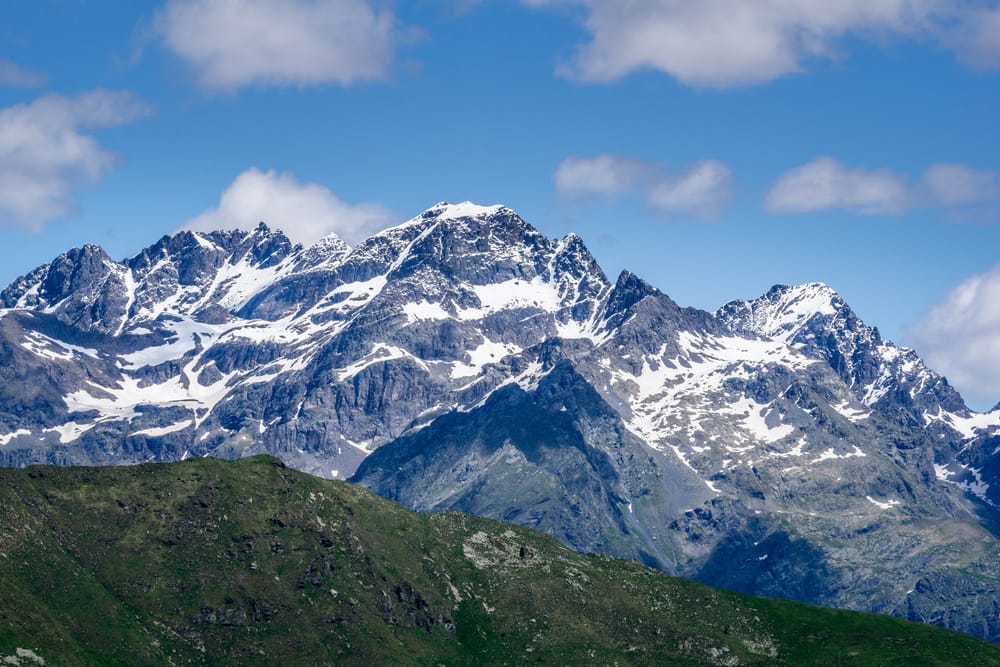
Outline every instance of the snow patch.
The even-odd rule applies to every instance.
[[[361,359],[346,367],[337,371],[338,380],[343,382],[355,376],[362,371],[372,365],[389,361],[395,359],[407,358],[412,360],[425,371],[429,370],[426,364],[406,350],[396,346],[381,344],[376,344],[371,352]]]
[[[870,496],[866,495],[866,499],[876,506],[883,510],[887,510],[892,508],[901,504],[899,500],[894,499],[890,499],[884,502],[876,500]]]
[[[840,403],[832,406],[837,412],[852,422],[866,420],[872,416],[872,412],[868,410],[853,407],[848,399]]]
[[[449,319],[451,317],[439,303],[433,303],[425,300],[418,302],[412,302],[408,303],[403,306],[403,311],[406,315],[409,323],[411,323],[428,320],[432,321]]]
[[[483,343],[468,352],[470,362],[457,362],[452,365],[450,374],[453,380],[478,375],[485,365],[498,362],[506,356],[520,352],[521,348],[513,344],[495,342],[485,338]]]
[[[796,430],[794,426],[780,423],[780,415],[773,412],[769,406],[758,403],[752,399],[745,397],[719,411],[735,415],[743,415],[742,424],[745,430],[755,439],[766,443],[774,443],[792,434]],[[768,424],[769,418],[773,425]]]
[[[966,473],[951,469],[946,465],[934,464],[935,475],[938,480],[954,485],[992,505],[994,505],[987,495],[991,485],[982,480],[981,470],[958,462],[950,464],[956,466]],[[954,479],[959,476],[958,480]]]
[[[785,452],[770,452],[769,455],[775,458],[796,457],[800,457],[804,455],[804,447],[808,444],[805,437],[801,437],[792,449]]]
[[[18,429],[10,433],[1,435],[0,436],[0,446],[9,444],[12,440],[21,436],[31,435],[31,431],[27,429]]]
[[[58,433],[60,444],[67,444],[76,440],[96,425],[96,423],[88,424],[83,424],[72,421],[62,425],[48,428],[42,432],[49,433]]]
[[[428,212],[435,213],[437,220],[488,217],[496,214],[507,207],[499,204],[490,206],[484,206],[478,205],[470,201],[465,201],[457,204],[440,203],[431,208]]]
[[[99,358],[97,350],[74,345],[60,341],[35,331],[27,331],[21,346],[34,354],[53,361],[70,361],[77,355],[87,356],[95,359]]]
[[[160,437],[172,433],[186,429],[194,424],[193,419],[180,422],[161,427],[155,427],[134,431],[129,434],[129,437],[134,436]]]
[[[138,351],[123,355],[119,358],[124,362],[123,367],[134,369],[150,366],[154,366],[183,357],[188,352],[197,348],[200,338],[213,339],[224,329],[219,325],[209,325],[186,318],[179,321],[171,321],[163,323],[163,327],[169,330],[169,336],[173,339],[165,343],[147,347]]]
[[[828,448],[816,458],[809,462],[813,464],[828,460],[845,459],[856,457],[866,457],[867,455],[856,445],[853,446],[853,451],[845,454],[837,454],[834,448]]]
[[[934,417],[949,425],[961,434],[964,439],[971,439],[979,435],[981,431],[987,431],[996,428],[1000,428],[1000,411],[985,413],[972,413],[967,417],[948,412],[943,412]],[[928,415],[924,414],[926,420]]]
[[[544,281],[540,275],[530,280],[514,279],[492,284],[472,286],[472,290],[480,302],[480,307],[458,310],[458,318],[464,320],[477,320],[498,311],[519,308],[537,308],[550,312],[557,311],[561,305],[561,300],[554,285]]]

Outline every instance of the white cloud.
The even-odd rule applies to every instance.
[[[155,18],[155,29],[167,47],[193,67],[203,87],[231,92],[248,85],[304,85],[330,83],[345,85],[355,82],[382,79],[392,61],[399,34],[395,18],[388,10],[376,10],[365,0],[169,0]]]
[[[663,178],[653,186],[648,195],[648,200],[651,205],[664,211],[689,213],[701,217],[713,217],[719,214],[730,197],[731,169],[719,160],[707,160],[696,163],[677,176]]]
[[[627,156],[603,154],[589,157],[571,156],[563,160],[556,169],[554,180],[557,191],[563,196],[616,196],[638,193],[642,195],[650,206],[666,213],[680,213],[701,217],[715,217],[728,201],[730,193],[731,171],[728,166],[717,160],[706,160],[695,163],[679,172],[671,172],[653,163]]]
[[[941,303],[935,305],[909,333],[910,341],[931,367],[940,372],[971,402],[990,406],[1000,399],[1000,264],[986,272],[969,278],[952,290]]]
[[[6,59],[0,59],[0,86],[5,86],[27,88],[36,88],[44,85],[46,79],[45,75],[22,67],[11,61]]]
[[[995,172],[977,170],[958,163],[935,163],[925,169],[918,185],[911,184],[906,177],[888,168],[870,169],[862,167],[849,167],[830,157],[821,157],[791,170],[782,175],[766,195],[765,206],[770,211],[781,213],[804,213],[833,209],[840,209],[867,215],[895,215],[919,208],[942,209],[951,214],[972,213],[976,216],[986,212],[986,206],[1000,199],[1000,189]]]
[[[960,58],[977,69],[994,70],[1000,67],[1000,8],[980,8],[967,9],[957,26],[944,40],[956,50]]]
[[[765,201],[766,208],[772,211],[786,213],[801,213],[834,208],[840,208],[863,214],[891,214],[903,212],[910,206],[910,192],[905,180],[890,170],[884,169],[870,170],[862,168],[849,168],[833,158],[823,157],[791,170],[780,177],[768,194]]]
[[[995,172],[975,170],[965,165],[953,163],[935,163],[925,170],[922,181],[930,201],[945,206],[964,206],[992,202],[1000,198],[1000,186]]]
[[[124,124],[149,114],[151,107],[128,92],[97,90],[74,97],[46,95],[30,103],[0,109],[0,223],[22,225],[37,229],[45,222],[71,213],[76,209],[71,196],[74,189],[87,182],[95,182],[115,165],[117,159],[114,154],[101,148],[93,137],[83,133],[83,129],[109,127]]]
[[[571,156],[563,160],[556,169],[554,180],[557,191],[561,194],[570,196],[587,195],[618,196],[632,190],[650,169],[650,165],[634,158],[607,154],[590,157]]]
[[[331,233],[335,233],[349,243],[355,243],[397,222],[388,210],[377,204],[364,203],[355,205],[344,202],[328,189],[316,183],[301,183],[291,174],[250,168],[239,175],[222,194],[218,205],[202,213],[185,224],[182,229],[205,231],[220,229],[253,229],[261,221],[286,233],[291,240],[308,245]]]
[[[526,4],[538,7],[558,5],[582,6],[586,12],[585,24],[592,37],[560,71],[570,77],[588,81],[611,81],[643,68],[663,71],[686,85],[705,88],[725,88],[759,84],[805,69],[810,60],[838,58],[846,37],[872,38],[884,42],[888,38],[928,40],[950,46],[967,60],[982,67],[1000,66],[1000,18],[992,0],[749,0],[521,0]]]

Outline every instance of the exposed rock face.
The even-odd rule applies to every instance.
[[[353,479],[417,510],[460,509],[540,528],[580,550],[606,552],[735,589],[925,619],[999,639],[990,600],[997,599],[1000,412],[973,414],[944,378],[927,369],[914,351],[897,347],[859,320],[838,295],[822,284],[775,288],[755,301],[729,303],[715,314],[683,307],[630,272],[610,283],[577,236],[550,241],[506,207],[441,204],[352,248],[333,236],[305,249],[262,224],[252,232],[178,233],[119,264],[94,245],[70,251],[12,283],[0,298],[0,462],[9,466],[33,463],[130,463],[208,455],[232,458],[265,452],[316,475]]]
[[[767,294],[751,302],[735,301],[724,306],[715,314],[734,331],[759,335],[784,342],[812,357],[825,360],[852,390],[858,400],[894,419],[912,419],[923,425],[926,413],[936,413],[938,409],[963,416],[971,414],[961,397],[948,383],[946,379],[928,369],[913,350],[899,347],[881,337],[877,329],[864,324],[838,294],[823,284],[813,283],[795,287],[775,286]]]

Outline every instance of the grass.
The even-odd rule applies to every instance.
[[[621,665],[1000,665],[1000,647],[961,634],[891,618],[733,594],[664,575],[634,563],[573,552],[535,531],[461,514],[417,515],[348,483],[326,481],[287,469],[270,457],[255,457],[234,462],[205,459],[121,468],[35,468],[0,470],[0,661],[27,647],[53,665],[265,664],[434,665],[616,664]]]

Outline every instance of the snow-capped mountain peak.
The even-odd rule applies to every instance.
[[[750,301],[733,301],[719,309],[717,315],[734,327],[791,344],[813,318],[833,318],[848,308],[840,295],[824,283],[814,282],[795,286],[775,285],[765,295]]]
[[[497,214],[503,211],[513,213],[512,210],[501,204],[482,206],[469,201],[453,204],[446,202],[440,202],[423,213],[421,217],[434,217],[440,220],[489,217]]]
[[[948,429],[953,434],[968,434],[967,420],[971,414],[961,397],[944,378],[927,367],[915,351],[882,338],[877,328],[866,325],[834,290],[822,283],[809,283],[793,287],[778,285],[753,301],[730,301],[715,314],[731,331],[761,336],[781,341],[809,356],[826,361],[851,389],[855,397],[864,405],[875,408],[894,420],[903,418]]]

